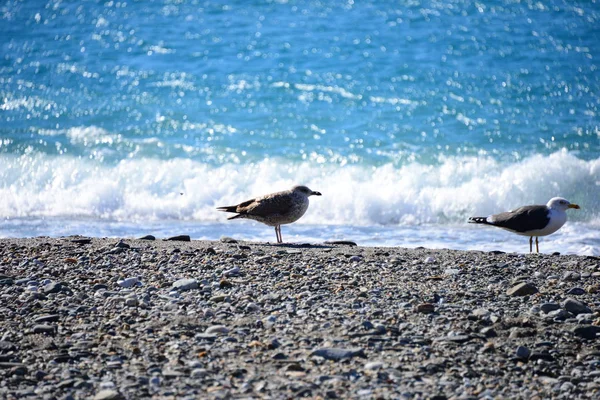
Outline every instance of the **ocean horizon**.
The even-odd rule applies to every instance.
[[[52,1],[9,2],[1,6],[0,115],[0,237],[67,236],[125,237],[190,235],[194,239],[217,240],[224,236],[253,241],[276,241],[273,228],[250,221],[228,221],[216,208],[301,184],[321,192],[300,221],[282,227],[283,240],[296,243],[350,240],[364,246],[392,246],[528,252],[528,238],[490,227],[468,225],[468,218],[510,210],[526,204],[543,204],[557,195],[581,206],[581,210],[569,210],[567,224],[553,235],[540,238],[540,252],[600,256],[600,75],[597,70],[600,53],[599,9],[594,2],[435,1],[377,2],[300,1],[230,2],[177,1],[83,2],[74,4]]]

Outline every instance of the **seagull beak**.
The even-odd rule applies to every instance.
[[[320,192],[316,191],[312,191],[311,195],[321,196],[322,194]]]
[[[579,209],[580,209],[580,206],[576,204],[569,204],[568,208]]]

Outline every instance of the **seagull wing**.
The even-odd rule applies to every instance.
[[[549,211],[547,207],[543,205],[534,205],[521,207],[514,210],[493,215],[488,219],[492,225],[518,232],[524,232],[542,229],[547,225],[549,220],[548,215]]]
[[[242,203],[238,205],[237,212],[241,214],[245,214],[262,217],[267,217],[275,215],[286,215],[293,207],[293,200],[291,195],[278,193],[276,194],[267,196]]]

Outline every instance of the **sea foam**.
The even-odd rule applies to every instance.
[[[311,199],[311,207],[300,223],[367,226],[372,225],[406,225],[458,223],[473,215],[485,215],[514,208],[526,204],[545,204],[550,197],[561,196],[581,205],[583,210],[569,214],[572,220],[593,223],[600,218],[600,159],[582,160],[572,153],[561,151],[547,156],[535,155],[513,164],[504,164],[490,157],[442,157],[435,166],[412,163],[399,167],[388,164],[377,167],[355,165],[337,166],[332,164],[288,163],[281,159],[269,159],[248,165],[228,164],[216,166],[186,159],[128,159],[112,164],[82,158],[36,154],[0,156],[0,195],[4,201],[0,204],[0,214],[5,218],[79,216],[120,220],[181,220],[211,222],[220,220],[223,216],[214,210],[216,206],[233,204],[255,196],[288,188],[295,184],[304,184],[323,193],[323,197]]]

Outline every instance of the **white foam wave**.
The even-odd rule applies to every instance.
[[[32,154],[19,156],[0,155],[0,216],[5,218],[79,216],[120,220],[187,220],[213,222],[223,220],[223,215],[215,211],[216,206],[235,203],[251,197],[303,183],[323,193],[323,197],[312,199],[310,209],[300,223],[365,226],[376,225],[405,225],[462,223],[467,216],[487,214],[533,203],[545,203],[549,198],[559,195],[581,205],[583,210],[570,213],[571,220],[597,224],[600,219],[600,159],[587,161],[577,158],[574,154],[563,151],[547,156],[537,155],[507,166],[489,157],[467,158],[448,157],[440,160],[438,165],[411,164],[398,168],[389,164],[378,167],[349,165],[343,167],[305,163],[295,164],[273,159],[250,165],[228,164],[216,167],[190,160],[126,159],[114,165],[107,165],[93,160]],[[95,138],[97,134],[81,133],[86,139]]]

